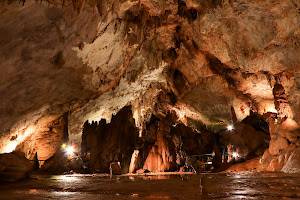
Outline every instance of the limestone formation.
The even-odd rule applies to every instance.
[[[81,152],[82,155],[90,154],[89,164],[88,165],[90,170],[109,173],[109,168],[111,163],[120,162],[122,169],[122,173],[128,173],[131,159],[133,153],[136,148],[138,137],[138,131],[135,125],[132,115],[131,107],[124,107],[117,115],[112,117],[112,123],[106,124],[105,120],[101,120],[98,125],[98,122],[93,122],[90,124],[86,122],[83,129]]]
[[[23,179],[27,177],[28,177],[28,173],[33,170],[34,167],[32,162],[29,161],[31,160],[26,159],[25,154],[21,152],[12,152],[14,153],[10,153],[2,154],[0,156],[0,181],[7,181],[11,182]]]
[[[300,102],[300,17],[299,13],[300,3],[296,0],[245,0],[241,1],[223,0],[100,0],[50,0],[44,1],[26,0],[3,0],[0,7],[0,154],[9,153],[15,150],[24,152],[27,159],[33,159],[36,154],[41,165],[46,159],[48,164],[43,168],[51,171],[51,165],[58,163],[57,168],[62,166],[61,171],[84,167],[89,162],[89,170],[108,172],[110,163],[120,161],[123,173],[129,171],[133,150],[139,150],[135,170],[166,171],[177,170],[185,164],[184,156],[215,152],[214,168],[221,170],[236,162],[261,157],[257,170],[272,170],[290,172],[297,171],[299,142]],[[64,165],[68,160],[59,150],[64,143],[78,147],[79,159],[76,164]],[[228,125],[235,127],[232,131],[225,130]]]

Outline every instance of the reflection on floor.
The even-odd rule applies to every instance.
[[[29,179],[13,183],[0,184],[0,199],[90,199],[151,199],[269,199],[300,199],[300,174],[268,173],[254,173],[248,172],[246,173],[235,173],[227,174],[223,173],[217,174],[170,174],[166,173],[157,175],[149,175],[133,176],[129,175],[117,176],[111,176],[104,174],[88,174],[84,175],[80,174],[72,175],[44,176],[35,176]]]

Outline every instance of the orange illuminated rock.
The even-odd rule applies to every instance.
[[[264,170],[267,168],[268,168],[269,165],[272,159],[272,156],[269,151],[269,147],[268,149],[266,149],[264,153],[259,162],[260,164],[259,169]]]
[[[277,115],[276,113],[268,112],[263,115],[263,119],[267,122],[268,122],[269,126],[270,137],[273,138],[277,136],[279,124],[277,123],[278,121],[278,119],[276,119]]]
[[[38,160],[40,160],[40,164],[42,165],[44,161],[48,159],[60,148],[62,143],[67,142],[68,136],[68,121],[67,117],[68,115],[67,113],[45,124],[42,124],[43,126],[35,130],[35,132],[25,141],[17,146],[16,149],[20,151],[24,152],[27,158],[32,160],[37,155]]]
[[[280,135],[283,137],[287,138],[290,142],[297,144],[299,144],[300,131],[300,127],[293,119],[289,118],[288,118],[284,121],[283,121],[279,128],[278,133]]]
[[[259,158],[255,158],[242,163],[237,164],[233,165],[223,172],[236,172],[249,171],[253,171],[257,170],[258,167],[259,169],[259,162],[260,158],[258,157]]]
[[[276,83],[274,86],[273,90],[274,100],[275,107],[278,112],[278,117],[283,118],[293,118],[293,113],[291,108],[289,104],[288,105],[287,95],[286,95],[284,87],[280,84]]]
[[[155,144],[153,146],[146,160],[143,168],[148,170],[151,171],[158,172],[169,171],[169,170],[173,171],[174,169],[174,165],[176,158],[175,149],[173,142],[166,138],[167,133],[170,131],[170,125],[171,121],[167,119],[164,119],[159,121],[159,129],[157,133],[157,140]]]
[[[299,152],[299,138],[300,134],[299,125],[297,122],[292,119],[293,114],[289,105],[287,99],[284,88],[281,84],[275,84],[273,89],[273,93],[275,102],[275,107],[279,113],[276,117],[272,114],[264,114],[265,119],[269,122],[270,126],[271,141],[270,142],[269,149],[266,150],[263,156],[260,161],[260,170],[274,171],[295,172],[300,172],[300,159],[298,154]]]
[[[289,146],[288,141],[287,139],[279,135],[278,134],[276,138],[272,138],[271,142],[270,140],[269,151],[272,156],[273,155],[278,155]]]

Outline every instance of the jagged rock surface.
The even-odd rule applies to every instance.
[[[89,165],[89,169],[102,172],[109,172],[110,163],[116,162],[120,162],[122,169],[122,173],[128,173],[132,153],[136,148],[138,137],[138,131],[135,125],[134,120],[132,116],[132,112],[130,107],[124,107],[117,115],[112,117],[111,123],[106,124],[105,118],[99,122],[91,123],[86,122],[84,126],[82,138],[82,146],[81,150],[83,155],[90,154]]]
[[[128,173],[131,159],[134,150],[139,152],[137,157],[136,168],[154,172],[175,171],[179,171],[180,167],[184,166],[187,156],[200,155],[207,153],[213,153],[215,141],[214,134],[204,129],[202,134],[182,124],[175,124],[170,114],[166,116],[159,116],[159,118],[153,115],[142,133],[142,137],[138,137],[138,129],[136,128],[130,107],[124,107],[117,115],[112,117],[112,122],[106,125],[105,120],[99,122],[94,122],[90,124],[86,122],[83,130],[81,151],[88,162],[88,166],[89,170],[103,172],[108,172],[110,163],[120,162],[122,173]]]
[[[12,153],[0,154],[0,181],[7,181],[11,182],[19,180],[27,177],[28,176],[28,172],[32,171],[34,167],[33,163],[26,159],[25,154],[21,152],[14,152]]]
[[[144,122],[149,119],[156,103],[164,110],[171,110],[177,114],[179,121],[187,125],[190,119],[200,121],[211,130],[217,131],[225,127],[231,121],[231,106],[235,111],[237,121],[241,121],[253,111],[262,115],[268,112],[278,113],[281,118],[286,117],[295,123],[299,122],[300,106],[300,59],[299,2],[294,0],[281,1],[277,0],[264,1],[256,0],[232,1],[174,0],[142,0],[138,1],[130,0],[119,1],[115,0],[91,1],[64,1],[53,0],[46,2],[28,1],[23,5],[16,1],[4,2],[0,10],[0,153],[10,152],[25,141],[27,147],[22,149],[28,156],[32,156],[38,147],[32,137],[40,132],[52,122],[68,112],[68,128],[70,142],[80,144],[83,126],[86,120],[97,121],[104,117],[109,122],[112,114],[115,114],[126,105],[132,105],[137,127],[142,132]],[[296,145],[300,142],[296,129],[289,131],[279,131],[277,138],[281,138]],[[275,139],[271,143],[271,154],[277,153],[286,147],[285,142],[279,142],[284,146],[273,150]],[[171,96],[171,102],[165,103],[166,99],[158,98],[163,90]]]

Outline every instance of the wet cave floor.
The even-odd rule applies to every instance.
[[[69,175],[47,176],[41,176],[37,175],[32,178],[13,183],[0,183],[0,199],[18,199],[22,200],[27,199],[84,199],[88,200],[97,199],[189,199],[265,199],[269,200],[276,199],[300,199],[300,174],[268,173],[262,173],[246,172],[244,173],[233,173],[227,174],[223,173],[215,174],[203,174],[191,175],[185,174],[177,175],[171,174],[144,176],[115,176],[111,177],[107,175],[95,174],[81,175],[83,174]]]

